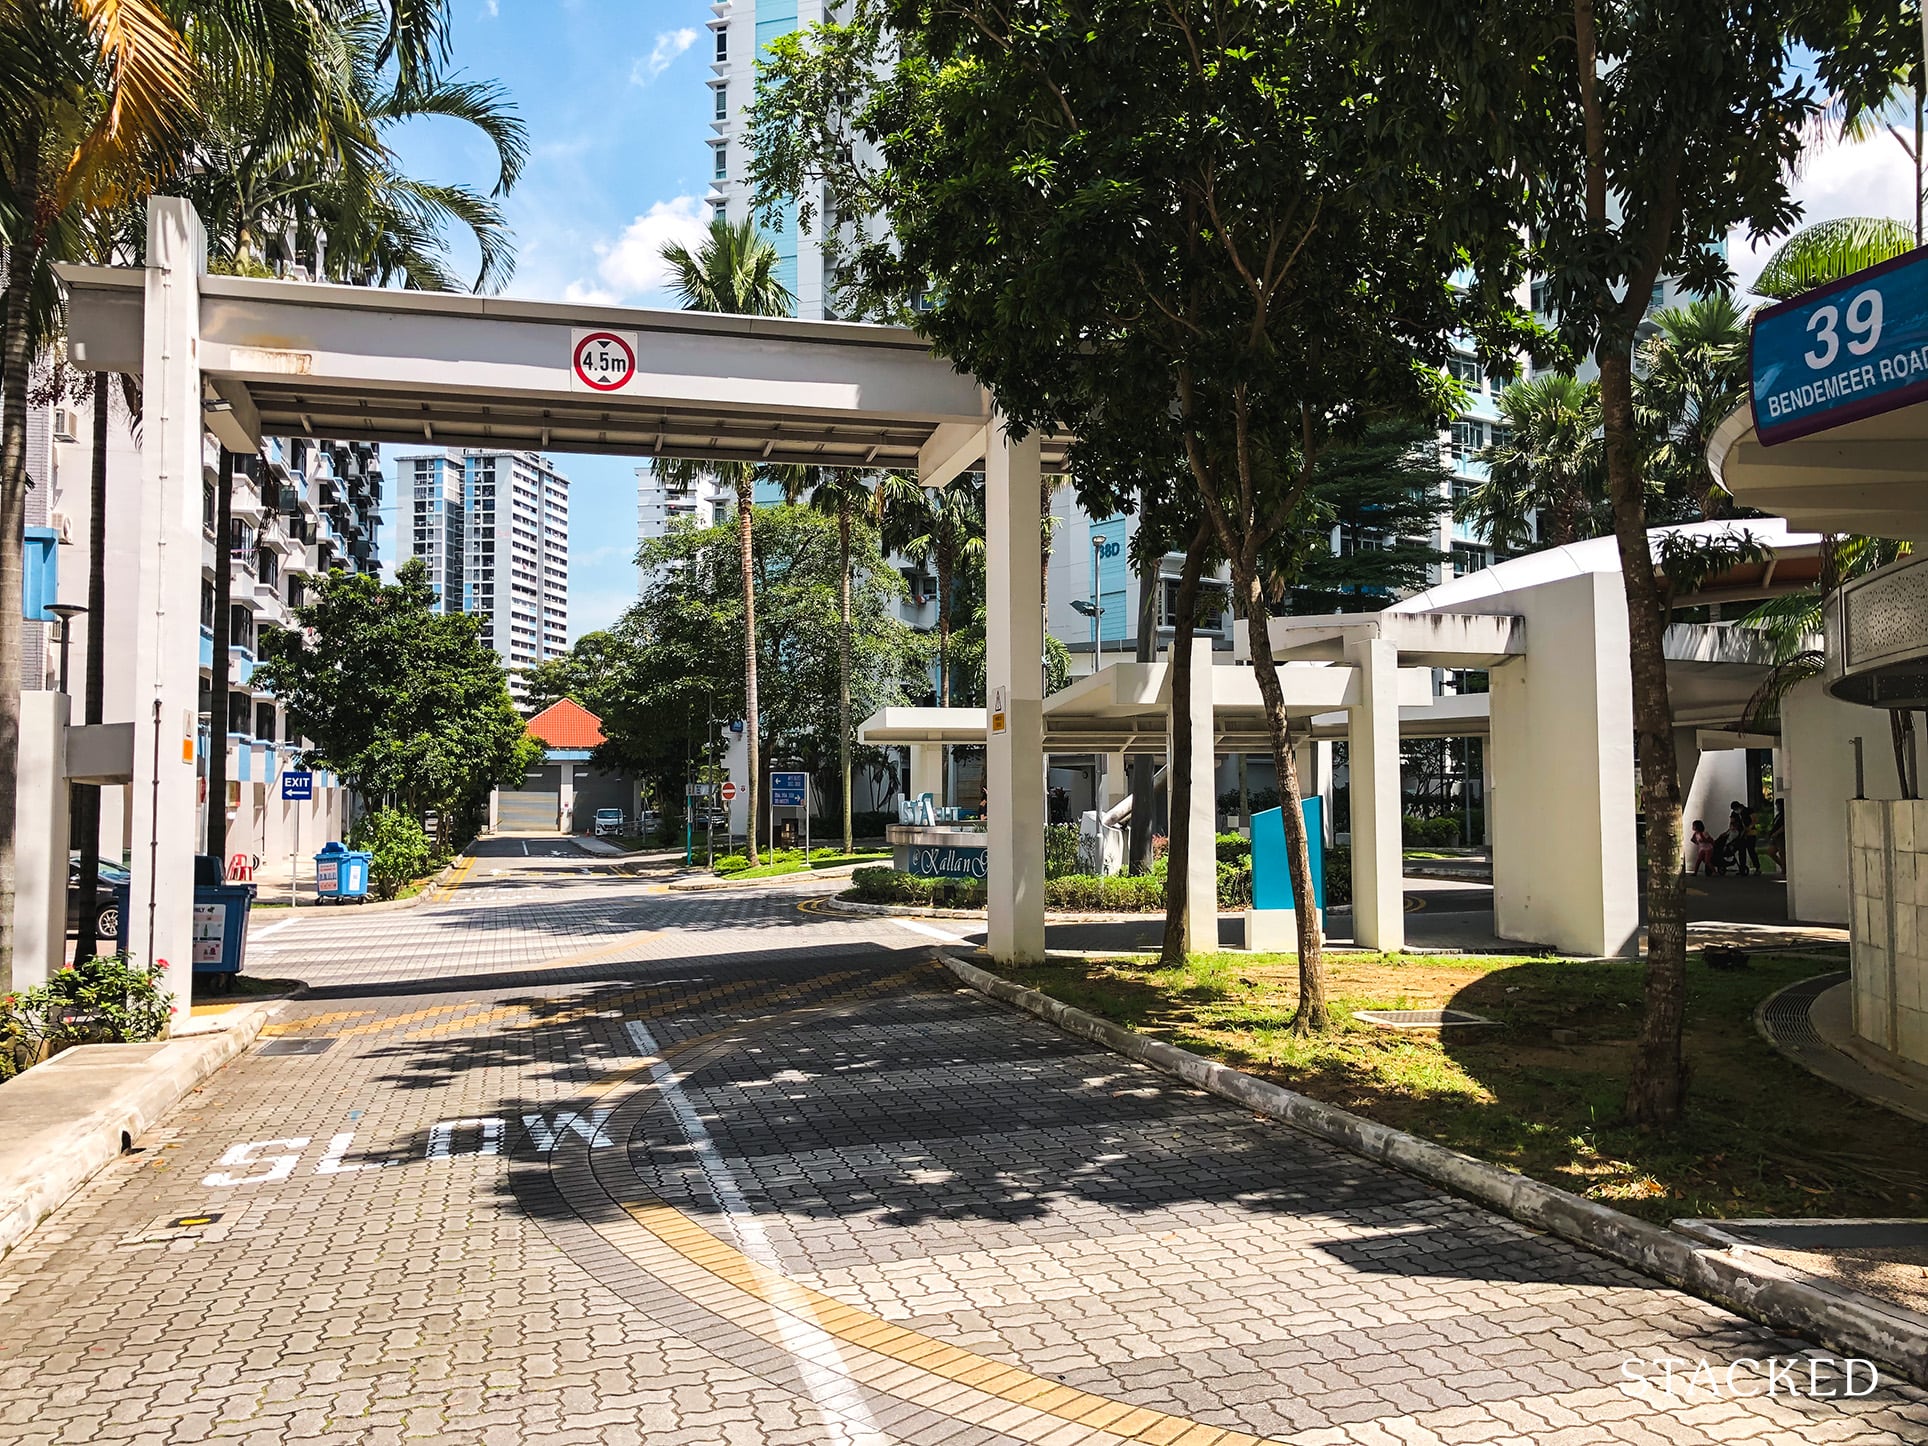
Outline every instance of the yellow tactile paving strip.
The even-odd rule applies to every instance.
[[[595,1227],[609,1243],[678,1293],[774,1346],[790,1350],[783,1315],[838,1342],[848,1379],[865,1388],[1041,1446],[1102,1446],[1133,1441],[1152,1446],[1259,1446],[1267,1439],[1096,1395],[882,1319],[754,1261],[626,1176],[621,1198],[614,1198],[628,1220]],[[663,1056],[683,1063],[719,1050],[724,1035],[740,1033],[741,1025],[664,1046]],[[864,991],[906,982],[931,967],[925,964],[887,980],[871,980]],[[659,1060],[651,1059],[624,1069],[622,1076],[640,1075]],[[603,1095],[625,1082],[619,1077],[596,1092]],[[639,1082],[638,1092],[655,1086]]]

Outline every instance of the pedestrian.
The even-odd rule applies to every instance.
[[[1774,810],[1765,841],[1767,852],[1776,864],[1778,871],[1784,878],[1787,872],[1785,852],[1785,799],[1777,798],[1774,804]]]
[[[1755,825],[1751,809],[1738,800],[1730,803],[1730,829],[1735,833],[1737,873],[1743,877],[1749,873],[1748,864],[1752,862],[1754,874],[1758,876],[1761,871]]]
[[[1705,871],[1710,877],[1714,870],[1714,840],[1707,832],[1703,820],[1693,820],[1690,847],[1694,860],[1690,873],[1698,875]]]

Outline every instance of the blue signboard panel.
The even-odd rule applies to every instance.
[[[1090,524],[1092,560],[1090,582],[1104,611],[1099,620],[1099,638],[1106,644],[1121,643],[1133,634],[1135,619],[1130,601],[1129,520],[1122,514]]]
[[[807,775],[803,772],[771,772],[770,777],[770,804],[780,807],[799,807],[805,804],[807,793]]]
[[[897,851],[903,861],[904,871],[918,877],[984,881],[988,875],[988,849],[980,847],[913,846]]]
[[[314,777],[312,772],[291,770],[282,772],[280,798],[284,801],[307,801],[312,800]]]
[[[1294,897],[1287,859],[1282,809],[1275,808],[1251,815],[1251,830],[1253,885],[1253,907],[1259,909],[1293,909]],[[1322,799],[1317,796],[1301,800],[1308,833],[1310,871],[1312,876],[1315,908],[1325,908]]]
[[[1759,313],[1751,329],[1752,413],[1761,443],[1771,445],[1928,399],[1928,251],[1919,251],[1865,270]]]

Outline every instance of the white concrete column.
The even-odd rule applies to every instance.
[[[192,995],[193,858],[201,846],[193,833],[197,796],[195,769],[204,468],[202,385],[198,356],[198,279],[205,270],[205,237],[198,217],[184,198],[152,197],[148,202],[143,381],[142,487],[139,504],[133,681],[134,752],[128,938],[133,963],[166,969],[164,984],[185,1019]]]
[[[1103,813],[1130,794],[1127,756],[1122,751],[1104,755],[1104,774],[1101,782],[1096,806],[1102,818]]]
[[[1482,836],[1479,841],[1490,849],[1493,845],[1495,812],[1493,802],[1494,776],[1492,762],[1493,749],[1490,734],[1480,740],[1482,786],[1481,790]]]
[[[560,766],[559,815],[558,832],[567,833],[572,832],[576,784],[575,780],[576,764],[572,761],[563,761]]]
[[[26,989],[38,986],[64,962],[69,846],[69,786],[67,781],[66,732],[72,704],[67,694],[36,690],[21,692],[16,815],[16,875],[13,988]],[[113,940],[102,941],[102,952],[112,953]]]
[[[1393,642],[1374,637],[1347,645],[1347,660],[1357,671],[1360,699],[1347,715],[1354,939],[1365,949],[1396,950],[1404,948],[1402,832],[1402,791],[1399,754],[1398,648]]]
[[[1703,752],[1698,747],[1696,728],[1676,728],[1675,733],[1676,762],[1683,796],[1682,825],[1683,867],[1693,866],[1692,825],[1696,819],[1704,821],[1710,834],[1719,835],[1728,827],[1730,802],[1747,799],[1746,749],[1737,748]],[[1767,818],[1758,819],[1761,835],[1765,837]]]
[[[1184,869],[1187,881],[1186,907],[1182,922],[1185,953],[1215,952],[1219,946],[1217,923],[1215,828],[1216,821],[1212,649],[1210,640],[1193,639],[1189,694],[1191,747],[1188,857],[1168,860],[1168,870]],[[1168,752],[1168,770],[1173,759]]]
[[[934,743],[927,744],[920,743],[909,746],[910,768],[909,795],[913,801],[930,792],[935,806],[944,806],[943,778],[944,750],[942,745]]]
[[[1041,464],[1039,434],[1013,441],[997,416],[986,430],[987,688],[988,905],[987,948],[998,962],[1036,962],[1044,958],[1044,829],[1046,814],[1042,737]]]
[[[1616,574],[1603,572],[1563,578],[1507,594],[1507,608],[1525,618],[1527,655],[1491,669],[1491,749],[1495,925],[1501,938],[1544,944],[1579,955],[1631,955],[1638,945],[1633,724],[1625,600]]]

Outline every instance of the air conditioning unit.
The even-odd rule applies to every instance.
[[[62,512],[56,511],[50,514],[49,523],[56,532],[58,543],[71,545],[73,541],[73,526],[71,517]]]
[[[71,408],[58,406],[52,409],[52,429],[54,440],[67,443],[77,442],[79,438],[79,417],[77,412]]]

